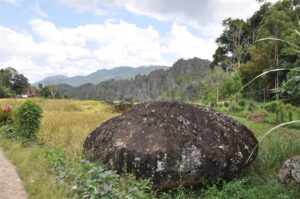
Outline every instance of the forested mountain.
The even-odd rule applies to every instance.
[[[124,67],[118,67],[111,69],[102,69],[90,74],[86,76],[82,76],[68,77],[61,75],[60,75],[49,77],[33,84],[34,86],[38,86],[38,84],[48,85],[63,84],[67,84],[73,86],[78,86],[89,83],[93,84],[97,84],[103,81],[104,81],[112,79],[118,80],[123,79],[129,79],[133,77],[138,74],[145,75],[146,75],[155,70],[161,69],[165,69],[168,67],[164,66],[143,66],[136,68],[122,66]]]
[[[153,99],[195,99],[200,98],[204,91],[200,88],[204,83],[209,84],[209,81],[214,81],[210,76],[211,70],[209,66],[211,61],[194,58],[193,59],[185,60],[181,59],[176,62],[173,66],[166,70],[161,69],[152,72],[148,75],[136,75],[133,79],[113,80],[104,81],[97,85],[89,84],[82,85],[78,87],[73,87],[65,84],[57,85],[57,88],[61,94],[66,95],[70,97],[84,99],[118,100],[121,100],[127,97],[131,97],[143,101]]]
[[[274,4],[262,2],[259,10],[252,15],[248,20],[234,19],[229,18],[223,21],[224,31],[217,40],[218,47],[214,55],[214,59],[211,65],[213,67],[221,67],[226,70],[232,72],[242,80],[243,84],[245,84],[261,73],[271,70],[278,69],[285,69],[281,71],[269,73],[258,79],[247,87],[244,92],[253,93],[252,97],[259,100],[266,96],[270,99],[284,99],[288,101],[300,100],[300,73],[295,70],[300,67],[300,22],[299,18],[300,12],[300,0],[282,0]]]

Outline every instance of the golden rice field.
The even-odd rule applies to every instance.
[[[31,198],[61,198],[65,195],[64,190],[55,183],[55,178],[47,172],[47,166],[44,159],[44,150],[48,148],[55,149],[62,149],[67,154],[67,158],[71,160],[80,157],[84,139],[89,133],[103,122],[117,115],[110,107],[98,101],[86,101],[64,100],[32,99],[33,101],[40,105],[43,109],[43,117],[38,137],[42,142],[43,146],[37,146],[24,148],[19,142],[13,142],[6,139],[1,139],[0,144],[5,150],[8,156],[17,166],[20,175]],[[1,99],[0,104],[9,104],[15,106],[25,101],[22,99]]]

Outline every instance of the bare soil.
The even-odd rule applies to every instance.
[[[6,158],[2,150],[0,148],[0,198],[3,199],[26,199],[28,198],[27,194],[24,190],[21,180],[18,175],[15,166],[8,160]]]

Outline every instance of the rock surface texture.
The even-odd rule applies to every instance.
[[[284,182],[293,182],[300,183],[300,156],[295,156],[285,161],[280,170],[278,175],[281,181]]]
[[[84,146],[84,150],[90,154],[92,160],[100,160],[110,165],[120,173],[124,171],[131,172],[139,179],[150,178],[155,189],[168,189],[178,187],[180,184],[185,185],[194,185],[215,180],[219,178],[226,179],[230,179],[238,175],[257,144],[257,140],[254,136],[247,128],[226,115],[205,107],[171,101],[167,102],[158,101],[136,105],[124,114],[111,119],[104,123],[90,134],[85,141]],[[252,157],[248,163],[254,160],[257,154],[257,148]]]

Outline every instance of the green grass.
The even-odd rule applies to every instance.
[[[42,106],[44,113],[40,130],[38,136],[42,143],[34,145],[28,147],[22,146],[18,140],[13,140],[1,135],[4,131],[4,127],[0,127],[0,145],[4,150],[8,157],[16,166],[27,191],[31,198],[70,198],[70,188],[63,186],[56,181],[57,177],[53,172],[49,172],[49,167],[51,163],[45,156],[50,151],[58,151],[58,154],[64,154],[63,160],[66,164],[66,168],[78,165],[81,158],[82,145],[84,140],[89,133],[103,122],[117,115],[110,107],[100,102],[96,101],[54,100],[34,99],[35,102]],[[176,190],[158,193],[151,192],[143,195],[143,198],[198,198],[219,199],[234,198],[238,199],[243,198],[278,198],[282,199],[293,198],[300,198],[300,190],[297,185],[283,184],[278,180],[277,173],[281,165],[284,160],[295,155],[300,154],[300,129],[281,128],[276,130],[265,139],[264,139],[259,147],[259,153],[258,157],[251,166],[243,171],[240,179],[214,185],[208,185],[192,189],[188,188],[180,188]],[[269,124],[252,122],[240,117],[235,116],[233,117],[248,127],[259,138],[273,126]],[[127,184],[136,184],[139,188],[142,184],[137,183],[132,179],[126,180],[122,179],[117,182],[124,184],[125,196],[130,196],[126,194],[126,188]],[[24,100],[5,99],[0,101],[0,104],[11,104],[15,106],[23,102]],[[59,155],[54,154],[50,159],[59,159]],[[79,177],[81,171],[84,174],[85,170],[77,169]],[[82,178],[87,177],[83,175]]]

